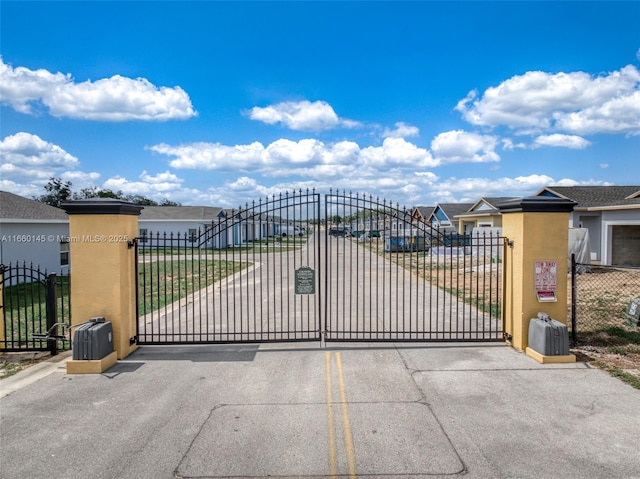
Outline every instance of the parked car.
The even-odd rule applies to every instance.
[[[350,227],[346,226],[337,226],[335,227],[331,227],[329,231],[329,235],[331,236],[340,237],[349,237],[353,236],[353,234]]]
[[[283,225],[280,230],[280,234],[282,237],[291,236],[303,236],[304,233],[300,227],[296,226],[287,225]]]

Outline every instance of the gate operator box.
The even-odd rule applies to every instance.
[[[75,330],[72,348],[72,360],[99,360],[114,352],[113,333],[112,324],[101,318],[91,318],[89,322],[81,325]]]
[[[569,343],[567,326],[560,322],[551,318],[545,313],[538,313],[538,317],[531,319],[529,326],[529,347],[540,354],[546,356],[569,355]]]

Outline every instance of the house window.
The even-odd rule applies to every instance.
[[[196,242],[197,230],[198,229],[189,229],[188,233],[189,235],[189,242],[193,243]]]
[[[60,266],[65,266],[69,265],[69,242],[61,242],[60,245]]]
[[[139,229],[139,241],[142,243],[146,243],[148,240],[148,230],[146,229]]]

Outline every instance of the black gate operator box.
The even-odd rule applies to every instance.
[[[112,324],[104,320],[104,318],[92,318],[90,321],[77,327],[74,333],[74,337],[72,347],[72,360],[99,360],[114,352],[113,333]]]

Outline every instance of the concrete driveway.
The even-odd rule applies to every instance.
[[[318,343],[143,347],[102,375],[66,375],[63,362],[55,362],[1,381],[0,418],[1,477],[6,478],[148,478],[289,477],[452,478],[640,478],[640,392],[600,371],[581,364],[543,365],[503,344],[435,344],[377,343],[324,347]]]

